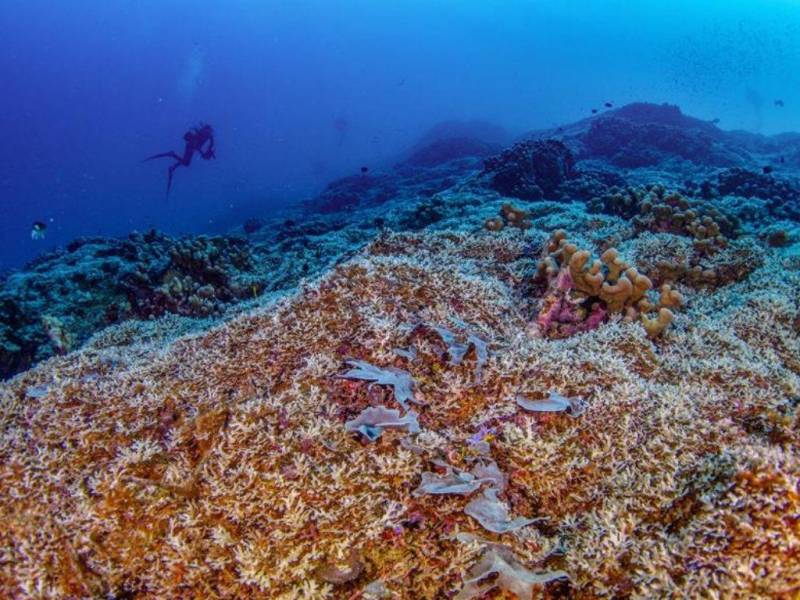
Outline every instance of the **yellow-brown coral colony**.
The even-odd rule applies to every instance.
[[[674,316],[671,309],[679,308],[683,301],[682,295],[669,284],[663,284],[656,305],[646,295],[653,286],[651,280],[619,257],[619,252],[614,248],[608,248],[601,254],[600,259],[591,261],[591,253],[587,250],[579,250],[575,244],[568,242],[566,231],[558,230],[553,235],[547,247],[545,256],[538,264],[538,277],[549,282],[549,290],[542,303],[539,324],[543,333],[552,337],[563,337],[567,334],[576,333],[599,326],[606,312],[611,315],[624,313],[626,321],[640,319],[649,336],[656,337],[671,323]],[[658,313],[653,319],[647,315],[654,311]],[[585,310],[588,303],[591,312]]]
[[[613,247],[594,255],[558,231],[543,243],[537,276],[519,276],[527,263],[524,240],[487,233],[385,234],[354,258],[283,300],[166,347],[133,344],[119,327],[107,330],[78,352],[52,359],[0,387],[3,434],[0,449],[0,593],[1,597],[256,598],[469,598],[494,586],[496,593],[560,597],[706,597],[792,597],[800,587],[800,471],[798,417],[790,398],[800,395],[800,349],[794,324],[798,306],[741,289],[742,302],[714,300],[707,292],[664,282],[658,290]],[[754,276],[798,298],[800,280],[795,272],[778,279],[774,266],[762,267]],[[533,303],[520,302],[520,291],[539,278]],[[710,302],[714,313],[692,307]],[[380,405],[393,412],[363,412]]]

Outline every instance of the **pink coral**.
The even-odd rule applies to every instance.
[[[551,278],[550,285],[543,301],[541,310],[537,319],[537,323],[541,331],[556,337],[565,337],[597,328],[606,319],[608,312],[600,303],[593,303],[588,310],[583,306],[583,299],[573,297],[571,293],[574,288],[574,282],[568,269],[561,269],[555,278]]]

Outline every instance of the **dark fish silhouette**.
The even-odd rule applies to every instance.
[[[368,171],[369,170],[367,166],[362,166],[360,169],[360,173],[361,171],[362,175],[366,175]]]
[[[592,109],[591,110],[592,114],[597,114],[598,110],[594,108]]]
[[[769,174],[773,172],[773,167],[768,165],[763,167],[762,168],[762,172],[765,174]]]
[[[774,99],[774,105],[777,107],[784,107],[784,101],[780,99],[776,99],[775,101]]]
[[[605,102],[604,105],[607,108],[611,108],[613,106],[612,102]]]

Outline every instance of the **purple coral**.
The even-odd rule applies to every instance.
[[[574,282],[568,270],[563,268],[555,278],[551,280],[548,292],[545,296],[537,322],[541,332],[560,337],[566,337],[595,329],[605,321],[608,313],[607,309],[600,303],[592,303],[587,309],[585,298],[574,298],[570,292],[574,289]]]

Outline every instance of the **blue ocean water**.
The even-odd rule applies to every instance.
[[[579,119],[608,100],[618,105],[637,100],[677,103],[688,114],[719,122],[721,127],[769,133],[797,129],[800,115],[800,7],[797,2],[772,0],[690,2],[419,0],[380,3],[374,0],[196,1],[3,0],[0,11],[0,270],[17,267],[44,251],[82,235],[119,235],[154,227],[170,233],[223,231],[245,220],[312,195],[332,178],[389,163],[433,124],[448,119],[483,119],[517,133]],[[141,163],[148,154],[181,149],[182,133],[201,120],[213,125],[217,135],[217,160],[195,160],[189,169],[178,169],[170,197],[165,196],[167,163]],[[45,240],[31,240],[30,227],[35,220],[49,224]]]

